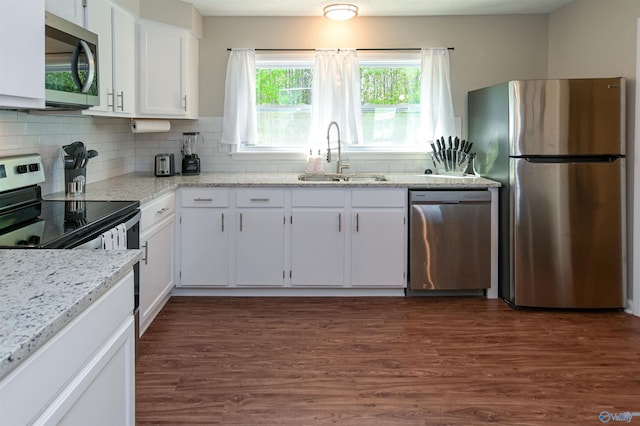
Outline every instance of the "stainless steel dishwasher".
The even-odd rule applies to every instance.
[[[427,292],[477,290],[489,288],[491,283],[491,193],[486,190],[450,190],[441,191],[409,190],[410,225],[409,230],[409,285],[407,295],[416,292]]]

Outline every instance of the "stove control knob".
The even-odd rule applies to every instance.
[[[19,174],[23,174],[28,172],[27,165],[23,165],[25,164],[21,165],[18,165],[16,169],[17,173]]]
[[[39,171],[40,168],[38,163],[33,163],[29,164],[28,168],[30,172],[35,172]]]

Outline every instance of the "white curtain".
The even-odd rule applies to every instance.
[[[443,136],[447,138],[456,134],[453,103],[451,91],[449,57],[448,48],[424,48],[421,52],[421,119],[420,142],[428,142],[438,139]]]
[[[312,146],[326,146],[327,130],[330,122],[334,121],[338,122],[342,142],[349,144],[356,144],[362,141],[362,124],[359,63],[355,49],[342,49],[338,50],[316,50],[312,97],[312,106],[310,136],[310,142]],[[331,138],[336,138],[334,133]]]
[[[255,49],[232,49],[229,56],[226,76],[223,125],[221,143],[238,145],[242,143],[255,144],[257,139],[256,80]]]

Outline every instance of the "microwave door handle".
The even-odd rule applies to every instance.
[[[88,44],[84,40],[80,40],[73,53],[72,60],[72,76],[77,87],[80,88],[82,93],[87,93],[91,87],[95,74],[95,60]],[[89,67],[89,74],[84,84],[80,79],[78,64],[79,56],[81,50],[84,51]]]

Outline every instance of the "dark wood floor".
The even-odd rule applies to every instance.
[[[173,297],[142,338],[136,368],[136,416],[137,424],[305,425],[470,425],[490,422],[507,425],[598,425],[600,413],[640,412],[640,319],[621,312],[548,312],[512,310],[501,301],[470,298],[202,298]]]

